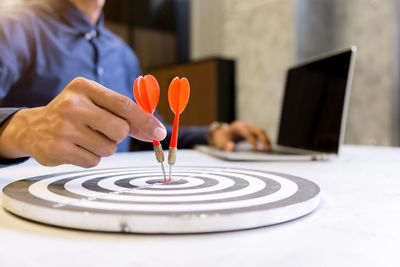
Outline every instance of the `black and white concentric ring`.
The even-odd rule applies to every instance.
[[[255,170],[217,167],[173,167],[173,183],[161,183],[162,177],[160,170],[154,167],[136,167],[134,168],[100,169],[41,176],[18,181],[6,186],[3,191],[3,202],[7,209],[23,217],[48,223],[77,228],[78,221],[88,224],[85,220],[101,216],[112,222],[115,217],[117,227],[95,227],[91,230],[121,231],[121,219],[130,231],[149,232],[136,229],[146,217],[154,223],[159,219],[161,224],[165,220],[175,221],[180,220],[179,225],[188,219],[206,222],[213,218],[218,225],[223,217],[241,216],[244,222],[247,215],[258,216],[254,222],[249,221],[248,225],[233,228],[197,227],[201,230],[191,230],[182,232],[195,232],[229,230],[255,227],[297,218],[315,209],[319,201],[319,186],[305,179],[285,174]],[[59,214],[77,217],[74,223],[66,225],[55,221],[54,216],[50,221],[44,217],[49,213],[54,215]],[[265,218],[264,223],[259,219],[269,213],[275,218]],[[28,209],[32,210],[39,209],[33,216]],[[156,232],[169,232],[165,228]],[[293,207],[299,207],[297,212]],[[46,209],[46,213],[39,210]]]

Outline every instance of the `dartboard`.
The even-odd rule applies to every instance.
[[[3,204],[6,209],[17,215],[34,221],[57,226],[87,230],[100,231],[147,233],[193,233],[227,231],[253,228],[275,224],[295,219],[311,212],[318,207],[320,196],[320,189],[316,184],[306,179],[287,174],[257,170],[223,167],[200,167],[190,166],[174,167],[172,181],[165,182],[159,169],[153,166],[141,167],[105,169],[96,169],[39,176],[13,182],[3,189]]]

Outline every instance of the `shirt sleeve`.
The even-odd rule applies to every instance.
[[[178,143],[178,149],[188,149],[192,148],[196,145],[207,144],[207,135],[209,128],[208,126],[183,126],[179,128]],[[153,144],[150,142],[144,142],[133,139],[132,142],[132,150],[150,150],[153,148]],[[161,143],[164,149],[168,149],[171,136],[172,132],[172,125],[166,125],[167,132],[167,136]],[[157,114],[157,118],[162,122],[162,118]]]
[[[179,127],[178,142],[178,148],[184,149],[188,148],[192,148],[196,145],[207,144],[207,140],[206,136],[208,132],[209,127],[207,126],[181,126],[183,127]],[[162,144],[164,148],[168,148],[172,132],[172,125],[168,125],[166,126],[168,134],[166,138],[162,142]]]
[[[0,11],[0,106],[4,107],[3,99],[6,97],[9,90],[19,79],[25,70],[29,68],[30,56],[30,47],[33,47],[30,43],[32,39],[29,37],[31,30],[29,24],[29,15],[21,14],[11,11],[9,13],[7,9]]]
[[[10,116],[14,114],[18,111],[22,109],[23,108],[0,108],[0,128],[3,124]]]
[[[0,158],[0,168],[6,167],[22,163],[29,159],[29,157],[23,157],[25,158],[9,159],[4,159]]]

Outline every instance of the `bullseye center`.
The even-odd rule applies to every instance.
[[[151,184],[171,185],[177,185],[189,183],[188,182],[187,180],[179,179],[166,180],[162,179],[154,179],[146,181],[146,183]]]

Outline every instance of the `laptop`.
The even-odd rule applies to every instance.
[[[286,80],[277,140],[277,144],[273,146],[273,152],[256,152],[251,150],[251,146],[247,143],[237,145],[234,152],[222,151],[210,146],[196,146],[198,150],[226,160],[241,161],[307,160],[325,160],[337,156],[344,137],[348,105],[357,47],[352,47],[313,58],[292,67],[287,70]]]

